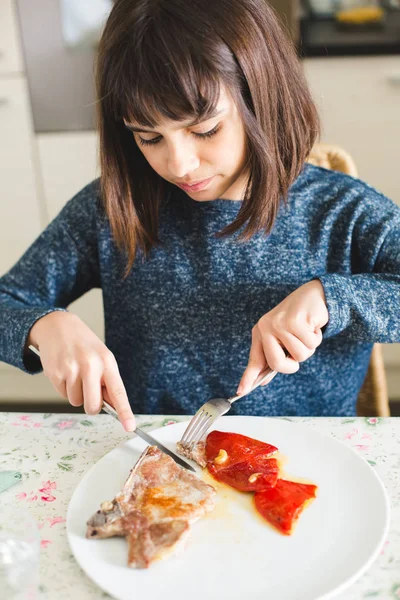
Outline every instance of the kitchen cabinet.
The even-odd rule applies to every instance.
[[[400,140],[400,55],[393,56],[322,58],[312,58],[304,60],[304,70],[313,94],[320,111],[323,131],[321,141],[339,145],[351,154],[357,166],[359,177],[380,191],[400,205],[400,180],[399,176],[400,160],[399,146]],[[390,397],[400,399],[400,344],[383,345],[384,358]]]
[[[22,76],[0,78],[0,223],[0,274],[6,272],[17,260],[39,233],[44,222],[44,216],[39,203],[36,172],[35,155],[26,81]],[[14,384],[23,381],[27,384],[27,377],[16,369],[0,362],[0,398],[5,398],[9,390],[14,391]]]
[[[396,56],[325,58],[316,58],[304,60],[304,65],[306,76],[320,111],[323,129],[321,141],[339,145],[349,152],[355,160],[360,178],[376,188],[400,205],[399,154],[400,132],[400,55]]]
[[[0,5],[0,76],[23,72],[23,62],[16,16],[16,6],[13,0],[1,0]]]
[[[43,133],[36,136],[40,165],[40,170],[43,187],[46,210],[50,220],[55,217],[66,203],[70,199],[87,184],[100,175],[98,164],[98,145],[97,134],[93,131],[78,132]]]
[[[98,157],[98,142],[96,133],[92,131],[86,132],[70,132],[41,134],[36,136],[46,209],[51,221],[68,201],[87,184],[99,176]],[[79,316],[100,338],[104,340],[104,332],[102,300],[101,290],[92,290],[69,306],[70,310]]]
[[[0,6],[0,187],[0,274],[6,272],[18,259],[37,236],[46,223],[46,215],[40,192],[39,164],[37,158],[35,137],[34,136],[28,89],[20,45],[15,6],[13,0],[1,0]],[[55,395],[49,390],[50,384],[42,379],[33,382],[29,376],[10,366],[0,363],[0,400],[27,396],[27,390],[33,388],[38,390],[38,394]]]
[[[26,82],[22,76],[14,78],[0,78],[0,167],[1,171],[0,184],[0,231],[2,248],[6,251],[0,252],[0,272],[3,273],[10,268],[40,232],[43,224],[44,216],[41,210],[36,186],[37,182],[35,156]]]
[[[35,225],[32,214],[20,210],[14,203],[16,217],[13,222],[9,219],[7,230],[12,238],[18,228],[18,214],[22,226],[32,239],[58,214],[67,201],[88,183],[98,176],[97,157],[97,137],[95,132],[72,132],[74,133],[45,134],[37,135],[35,139],[35,149],[38,158],[36,166],[37,175],[40,181],[41,198],[43,202],[44,221]],[[43,375],[33,377],[0,363],[0,401],[21,400],[28,402],[51,400],[61,404],[68,402],[59,396],[50,383]],[[102,298],[100,290],[92,290],[71,305],[69,309],[76,314],[103,340],[104,336]],[[20,240],[14,254],[16,259],[28,245],[28,240]],[[27,181],[25,177],[27,169],[18,173],[21,189],[26,191]],[[19,153],[24,146],[21,141],[15,141]],[[13,156],[12,165],[18,165],[18,161]],[[4,131],[0,119],[0,131]],[[6,139],[13,139],[8,134]],[[31,125],[28,131],[33,131]],[[24,177],[20,177],[23,171]]]

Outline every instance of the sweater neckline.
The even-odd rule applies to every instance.
[[[210,210],[222,212],[233,212],[237,213],[242,205],[242,201],[233,200],[217,198],[213,200],[204,201],[202,202],[194,200],[189,196],[182,190],[176,187],[177,188],[172,191],[172,195],[176,197],[183,203],[191,207],[195,210]]]

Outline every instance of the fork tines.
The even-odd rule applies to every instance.
[[[213,415],[212,415],[203,409],[200,409],[193,417],[185,431],[183,436],[180,442],[186,450],[192,450],[194,446],[198,443],[211,424],[210,421],[212,419]]]

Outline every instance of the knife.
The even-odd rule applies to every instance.
[[[137,427],[132,433],[136,434],[148,444],[157,446],[162,452],[170,456],[176,463],[185,468],[193,472],[197,472],[192,466],[166,447],[161,443],[150,435],[145,432]],[[102,409],[107,413],[112,416],[116,419],[119,420],[117,412],[110,404],[103,400]]]
[[[170,456],[176,463],[185,468],[195,473],[196,471],[192,466],[170,450],[154,438],[137,427],[133,433],[137,434],[141,438],[150,445],[154,445],[158,447],[161,451]],[[102,408],[104,411],[118,420],[119,418],[116,410],[109,404],[103,399],[103,403]],[[40,358],[40,354],[38,350],[32,345],[30,345],[29,349]]]

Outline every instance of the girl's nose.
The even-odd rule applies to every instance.
[[[186,145],[180,144],[182,145],[175,145],[168,149],[168,169],[173,176],[177,178],[182,178],[194,171],[200,166],[200,160],[192,145],[190,144]]]

